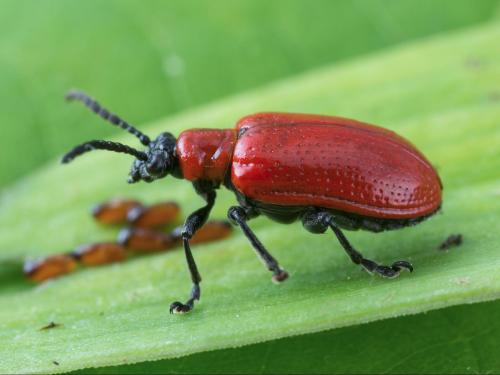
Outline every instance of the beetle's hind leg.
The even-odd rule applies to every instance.
[[[312,210],[305,213],[302,218],[302,223],[306,229],[314,233],[323,233],[330,227],[353,263],[361,265],[364,269],[370,273],[375,273],[383,277],[390,278],[396,278],[404,268],[412,272],[414,267],[408,261],[396,261],[390,266],[380,265],[373,261],[366,258],[351,245],[339,227],[335,222],[335,218],[330,212]]]
[[[285,270],[281,268],[277,260],[271,255],[249,227],[246,221],[250,219],[251,217],[243,207],[233,206],[228,211],[228,217],[230,221],[239,226],[255,250],[258,256],[269,270],[273,273],[273,282],[282,282],[288,278],[288,274]]]

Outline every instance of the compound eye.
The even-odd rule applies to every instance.
[[[162,173],[163,169],[163,163],[161,159],[162,158],[154,157],[148,164],[147,162],[146,168],[147,172],[151,175],[158,175]]]

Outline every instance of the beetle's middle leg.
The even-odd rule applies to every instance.
[[[273,273],[273,282],[281,282],[288,278],[288,274],[285,270],[281,268],[278,262],[267,250],[249,227],[246,221],[250,219],[244,207],[234,206],[228,210],[228,216],[229,220],[240,227],[260,258],[268,269]]]
[[[302,223],[306,229],[314,233],[323,233],[330,227],[353,263],[361,265],[364,269],[370,273],[375,273],[383,277],[392,278],[398,277],[402,269],[406,269],[412,272],[414,267],[408,261],[396,261],[390,266],[380,265],[369,259],[367,259],[351,245],[339,227],[335,222],[334,216],[330,213],[326,211],[318,211],[312,210],[305,213],[302,218]]]

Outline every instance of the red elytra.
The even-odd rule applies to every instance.
[[[182,132],[178,138],[165,131],[154,140],[103,108],[96,102],[81,92],[71,92],[67,98],[81,101],[103,118],[135,135],[147,149],[143,152],[122,144],[103,141],[91,141],[76,147],[63,157],[63,162],[69,162],[78,156],[91,150],[100,149],[130,154],[136,157],[130,173],[129,183],[141,181],[151,182],[171,174],[175,177],[191,181],[197,193],[206,201],[206,205],[192,213],[187,219],[181,232],[186,258],[193,283],[189,299],[185,303],[175,302],[170,305],[170,313],[184,313],[192,310],[195,301],[200,299],[200,276],[189,245],[190,240],[208,218],[216,200],[216,190],[222,185],[235,193],[238,203],[227,211],[229,219],[240,227],[258,255],[272,273],[274,281],[281,282],[289,276],[258,239],[246,222],[260,215],[264,215],[278,222],[287,223],[300,219],[305,229],[313,233],[321,233],[331,229],[352,261],[370,272],[385,277],[397,277],[402,269],[414,270],[408,261],[395,261],[389,267],[365,258],[349,242],[341,230],[365,229],[375,232],[396,229],[416,224],[437,212],[441,206],[442,184],[436,171],[427,159],[408,141],[389,130],[357,121],[339,117],[284,113],[259,113],[242,118],[233,129],[192,129]]]
[[[260,113],[242,118],[234,129],[193,129],[182,132],[177,142],[177,153],[184,178],[193,181],[204,179],[221,184],[230,172],[232,185],[242,194],[251,199],[268,204],[287,206],[318,206],[371,217],[403,219],[425,216],[437,210],[441,204],[441,184],[438,174],[426,158],[410,143],[395,133],[379,127],[340,117],[279,113]]]

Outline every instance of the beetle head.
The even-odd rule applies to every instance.
[[[134,161],[130,172],[129,183],[134,183],[142,180],[146,182],[150,182],[162,178],[171,172],[175,176],[180,176],[177,170],[177,160],[175,152],[176,140],[173,135],[167,132],[161,134],[153,141],[147,136],[131,125],[116,115],[101,107],[100,104],[82,92],[78,91],[71,91],[66,97],[67,100],[76,100],[81,102],[98,115],[110,123],[127,131],[137,137],[142,144],[147,147],[145,151],[140,151],[132,147],[120,143],[101,140],[94,140],[78,145],[65,155],[62,160],[63,163],[69,163],[75,158],[90,151],[97,150],[106,150],[116,152],[124,153],[137,157]]]
[[[175,152],[176,140],[172,134],[166,132],[161,134],[153,141],[151,141],[145,153],[148,158],[138,158],[134,161],[130,172],[129,183],[135,183],[142,180],[148,183],[164,177],[174,170],[176,162]]]

